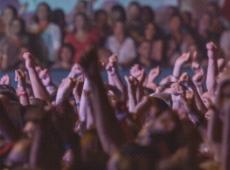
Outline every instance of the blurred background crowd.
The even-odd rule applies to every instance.
[[[43,0],[0,0],[0,159],[0,170],[130,170],[230,170],[230,34],[230,0],[141,0],[137,1],[101,0]]]
[[[206,66],[207,57],[205,57],[205,45],[208,41],[212,41],[221,47],[221,51],[226,58],[230,58],[230,24],[227,13],[221,9],[218,2],[198,2],[196,7],[186,10],[186,5],[183,5],[184,1],[179,1],[182,7],[166,5],[156,8],[152,8],[153,1],[148,5],[137,2],[131,2],[125,7],[114,2],[108,3],[98,9],[94,9],[93,6],[96,1],[83,1],[77,1],[72,11],[66,12],[60,8],[51,8],[48,3],[44,2],[38,3],[35,11],[27,11],[27,4],[21,4],[9,1],[2,2],[2,8],[0,22],[0,70],[5,71],[9,71],[19,67],[21,62],[20,55],[23,50],[28,50],[36,55],[37,62],[52,69],[62,69],[66,70],[70,69],[74,62],[78,62],[81,55],[92,45],[98,44],[99,49],[98,51],[100,60],[106,64],[111,53],[119,55],[118,62],[121,67],[127,68],[134,63],[138,63],[147,68],[158,65],[165,67],[172,66],[179,54],[188,51],[195,51],[199,54],[192,58]],[[190,6],[188,2],[187,9]]]

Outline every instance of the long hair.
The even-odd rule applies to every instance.
[[[52,11],[49,5],[47,4],[49,3],[44,2],[40,2],[42,3],[39,3],[36,9],[36,12],[33,18],[33,19],[37,24],[39,22],[39,18],[38,18],[37,14],[39,7],[44,6],[46,9],[48,14],[47,19],[49,21],[51,21],[52,15]]]

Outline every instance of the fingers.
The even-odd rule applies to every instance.
[[[217,47],[214,42],[210,41],[212,42],[208,42],[206,45],[207,50],[212,50],[217,49]]]

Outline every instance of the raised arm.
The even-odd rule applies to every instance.
[[[214,95],[214,93],[216,86],[216,78],[218,73],[217,62],[217,48],[213,42],[208,42],[206,46],[207,50],[208,60],[208,65],[207,72],[206,85],[208,92],[210,95]]]
[[[35,66],[32,57],[31,53],[27,52],[26,51],[23,55],[23,59],[25,60],[25,65],[28,72],[29,77],[31,84],[32,89],[34,94],[34,97],[45,101],[49,101],[49,95],[42,83],[35,69]]]
[[[150,71],[145,81],[144,86],[153,90],[156,90],[157,86],[155,82],[154,82],[157,77],[159,76],[160,72],[160,67],[158,67],[160,66],[156,67],[150,70]]]
[[[89,129],[91,126],[92,128],[93,122],[92,106],[92,102],[90,96],[90,95],[92,91],[90,87],[90,86],[88,78],[85,78],[84,85],[83,84],[83,89],[80,102],[79,111],[79,118],[81,123],[85,123],[86,124],[86,128]]]
[[[175,78],[179,78],[180,74],[181,74],[181,70],[184,64],[189,61],[190,57],[190,53],[184,53],[179,57],[178,57],[175,63],[173,70],[173,75]]]
[[[103,82],[102,81],[98,67],[97,60],[97,53],[95,49],[94,49],[89,52],[86,55],[82,60],[81,63],[87,77],[88,77],[89,81],[92,91],[92,95],[91,97],[93,102],[92,104],[94,111],[94,115],[96,128],[103,148],[104,150],[107,154],[112,154],[114,150],[115,152],[123,143],[124,145],[124,136],[115,116],[115,115],[114,111],[110,105]]]
[[[29,99],[28,95],[26,91],[26,87],[25,76],[24,72],[21,70],[16,70],[15,73],[15,80],[17,83],[17,94],[19,98],[21,104],[25,106],[29,104]]]
[[[121,78],[118,72],[117,63],[117,56],[115,55],[111,55],[113,56],[110,56],[108,65],[106,67],[108,78],[108,83],[113,86],[117,87],[121,92],[123,94],[125,94],[125,89],[124,85],[121,80]]]

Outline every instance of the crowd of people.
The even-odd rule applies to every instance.
[[[115,5],[108,11],[102,9],[93,12],[87,5],[87,1],[79,1],[75,13],[67,17],[62,10],[52,10],[47,3],[40,3],[31,21],[18,14],[17,10],[11,6],[6,7],[1,16],[0,61],[2,71],[15,70],[16,87],[12,87],[12,83],[7,73],[0,78],[0,169],[9,170],[17,169],[24,170],[175,170],[230,170],[230,61],[230,40],[229,21],[222,16],[217,5],[213,3],[207,4],[207,10],[200,16],[180,11],[175,7],[169,7],[165,9],[164,13],[157,17],[157,12],[147,6],[142,6],[136,2],[132,2],[126,9],[119,5]],[[55,84],[50,73],[50,69],[60,69],[69,70],[69,74],[64,78],[60,84]],[[168,66],[172,67],[172,73],[156,81],[163,70]],[[129,70],[127,75],[120,75],[121,67]],[[106,80],[102,78],[102,71],[106,73]],[[188,68],[192,71],[188,74],[183,68]]]
[[[36,56],[36,60],[42,65],[51,68],[58,68],[68,70],[72,67],[73,63],[78,62],[83,53],[92,45],[97,44],[99,49],[99,58],[106,63],[112,52],[118,55],[118,61],[119,65],[125,68],[130,68],[134,63],[138,63],[143,66],[149,68],[159,65],[162,66],[173,66],[176,59],[181,53],[189,51],[193,52],[197,50],[197,54],[193,61],[199,61],[204,65],[208,64],[205,55],[205,44],[209,41],[213,41],[220,47],[223,54],[226,58],[230,57],[229,47],[230,42],[229,21],[223,17],[217,4],[213,3],[207,4],[207,10],[198,15],[196,12],[180,11],[178,8],[169,6],[155,11],[148,6],[143,6],[136,2],[131,2],[127,9],[117,4],[108,9],[91,10],[90,5],[87,1],[80,1],[72,13],[66,14],[60,9],[56,9],[52,10],[47,3],[41,3],[37,6],[37,10],[31,14],[24,13],[9,5],[2,11],[2,15],[0,19],[1,32],[0,41],[0,52],[1,56],[0,69],[5,71],[17,69],[21,63],[20,54],[23,48],[32,52]]]

